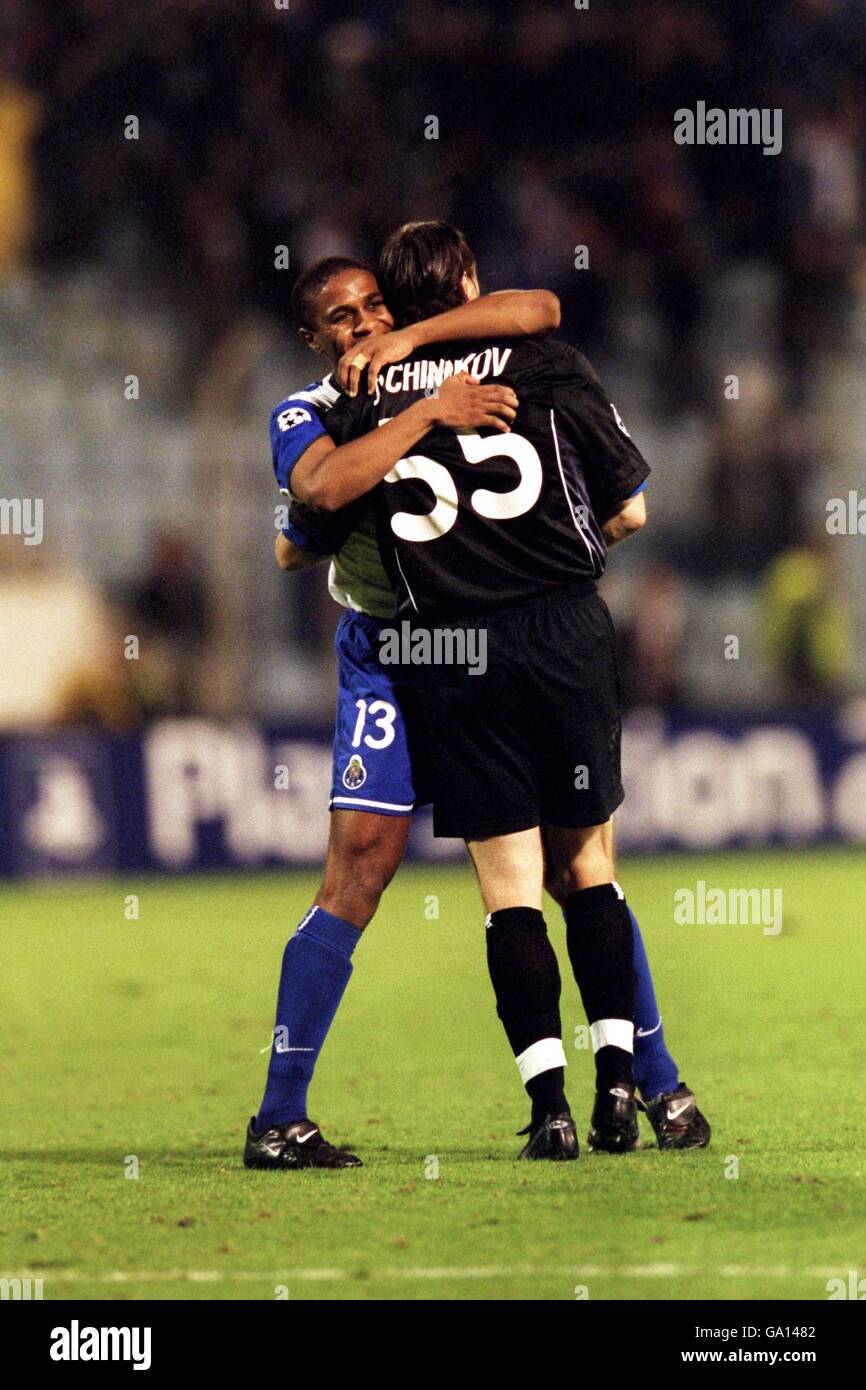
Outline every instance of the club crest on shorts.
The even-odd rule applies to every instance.
[[[367,771],[359,754],[353,754],[343,773],[342,780],[345,787],[351,790],[360,788],[367,779]]]

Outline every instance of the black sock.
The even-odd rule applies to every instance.
[[[567,925],[567,943],[570,960],[592,1031],[598,1087],[602,1090],[618,1083],[633,1084],[633,1032],[626,1024],[633,1023],[636,986],[633,926],[624,898],[616,885],[610,883],[575,892],[566,899],[563,909]]]
[[[534,1128],[548,1115],[571,1114],[564,1090],[564,1067],[554,1067],[540,1073],[528,1081],[525,1087],[532,1101],[531,1123]]]
[[[548,937],[543,915],[539,910],[515,906],[488,914],[486,935],[488,966],[497,1004],[497,1010],[533,1104],[533,1124],[549,1113],[569,1113],[564,1091],[564,1052],[562,1048],[559,1003],[561,985],[557,958]]]

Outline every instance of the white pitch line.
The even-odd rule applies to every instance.
[[[115,1270],[90,1273],[82,1270],[29,1270],[4,1277],[24,1279],[42,1278],[45,1282],[70,1284],[87,1283],[115,1284],[169,1282],[209,1283],[230,1282],[324,1282],[353,1281],[361,1283],[377,1279],[415,1281],[470,1280],[529,1277],[660,1279],[685,1277],[756,1278],[774,1279],[846,1277],[856,1262],[847,1266],[818,1266],[795,1268],[786,1265],[768,1266],[728,1265],[710,1268],[667,1263],[614,1267],[598,1265],[566,1266],[543,1266],[525,1265],[503,1266],[384,1268],[378,1269],[302,1268],[284,1271],[216,1270]]]

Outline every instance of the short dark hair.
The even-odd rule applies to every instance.
[[[389,236],[382,249],[379,262],[379,281],[385,301],[398,323],[409,324],[458,306],[466,301],[461,282],[465,274],[475,275],[476,259],[461,231],[440,220],[405,223]]]
[[[347,270],[362,270],[374,275],[371,267],[358,260],[343,256],[330,256],[316,262],[301,274],[294,284],[291,295],[291,306],[292,312],[299,325],[311,331],[316,329],[316,309],[318,297],[327,283],[334,275]]]

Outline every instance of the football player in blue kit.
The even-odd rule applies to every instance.
[[[395,613],[395,593],[382,564],[370,507],[364,500],[332,519],[293,506],[291,522],[277,539],[277,558],[283,569],[296,569],[330,558],[329,591],[344,608],[336,636],[339,676],[329,842],[323,880],[314,903],[285,947],[266,1090],[257,1115],[249,1123],[244,1156],[245,1165],[258,1168],[357,1167],[358,1158],[328,1143],[307,1114],[307,1092],[317,1059],[352,970],[351,955],[404,854],[412,809],[420,801],[415,779],[422,754],[414,686],[395,669],[379,664],[377,638],[381,623]],[[327,358],[332,369],[323,379],[286,398],[273,410],[270,428],[273,464],[279,488],[288,496],[292,469],[299,458],[332,447],[322,418],[341,396],[333,376],[343,354],[356,363],[342,369],[357,380],[360,349],[375,340],[386,344],[377,360],[399,359],[423,341],[440,341],[458,332],[467,336],[532,334],[551,330],[559,321],[558,299],[547,292],[508,291],[488,296],[425,324],[415,338],[396,333],[373,272],[348,258],[329,258],[307,271],[294,286],[293,305],[303,341]],[[439,420],[455,428],[506,427],[514,412],[512,391],[499,387],[479,387],[455,379],[440,394],[359,444],[375,461],[389,451],[394,462]]]
[[[425,800],[424,753],[415,685],[409,672],[381,664],[378,640],[382,625],[395,617],[395,592],[382,561],[370,499],[365,497],[324,515],[295,503],[275,549],[282,569],[293,570],[330,559],[329,590],[344,610],[338,629],[339,681],[328,852],[322,884],[312,906],[285,948],[266,1092],[257,1115],[249,1123],[244,1158],[247,1167],[357,1167],[359,1158],[329,1144],[307,1114],[307,1092],[315,1065],[352,970],[351,955],[404,854],[412,809]],[[368,368],[370,380],[426,343],[547,333],[558,325],[558,301],[546,291],[511,291],[481,297],[397,331],[371,270],[350,259],[330,258],[305,273],[295,287],[293,303],[303,341],[330,361],[332,372],[278,404],[271,417],[272,456],[278,485],[290,497],[291,473],[299,458],[335,448],[324,422],[341,395],[335,372],[354,394]],[[642,940],[635,922],[635,963],[638,979],[635,1056],[636,1078],[661,1148],[703,1147],[710,1131],[667,1050]],[[381,478],[384,463],[395,464],[433,427],[507,429],[518,405],[511,391],[455,378],[374,432],[341,448],[355,451],[352,466],[369,466]],[[608,544],[631,532],[625,508],[606,530]]]

